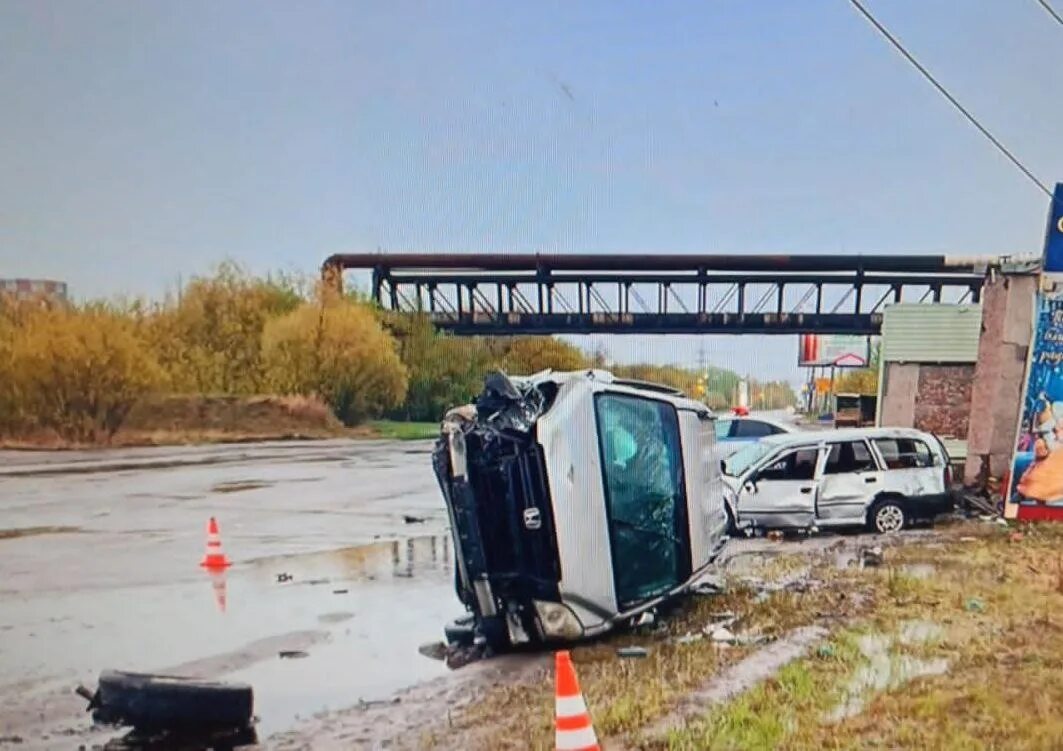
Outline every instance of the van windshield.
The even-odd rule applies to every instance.
[[[683,467],[678,417],[673,406],[657,400],[608,393],[597,396],[596,405],[617,600],[622,607],[665,593],[674,588],[689,574],[688,539]]]
[[[729,476],[739,476],[771,451],[773,445],[761,442],[755,442],[745,446],[723,462],[722,471]]]

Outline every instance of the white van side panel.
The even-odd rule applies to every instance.
[[[595,629],[607,620],[596,609],[612,614],[617,611],[608,525],[592,393],[597,390],[591,381],[575,380],[562,384],[553,406],[538,422],[538,438],[544,452],[555,523],[556,537],[561,568],[560,592],[565,603],[570,606],[586,629]],[[581,600],[598,607],[590,608],[580,605]]]

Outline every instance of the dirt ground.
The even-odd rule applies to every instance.
[[[98,445],[111,447],[162,446],[212,443],[353,437],[372,437],[374,432],[370,427],[344,428],[326,404],[315,398],[294,396],[240,396],[154,395],[141,400],[135,404],[117,433],[112,437],[100,436]],[[0,446],[7,448],[46,450],[78,448],[51,430],[30,430],[19,435],[0,435]]]

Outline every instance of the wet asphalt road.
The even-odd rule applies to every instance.
[[[108,735],[92,729],[83,703],[71,690],[79,683],[91,686],[102,669],[171,673],[252,683],[261,738],[302,725],[315,714],[385,699],[398,690],[444,675],[448,668],[419,654],[417,646],[442,638],[442,625],[462,611],[452,589],[452,550],[443,503],[430,466],[430,442],[323,441],[65,452],[0,452],[0,747],[67,748],[104,743]],[[234,565],[218,576],[201,569],[207,518],[218,518],[224,549]],[[283,660],[281,651],[300,654]]]
[[[81,743],[102,743],[106,736],[91,730],[83,702],[70,691],[79,681],[91,686],[102,669],[177,672],[253,683],[262,738],[316,712],[384,698],[396,690],[447,672],[444,665],[419,655],[417,645],[441,638],[441,625],[461,610],[451,588],[451,549],[442,502],[430,467],[429,442],[318,442],[76,452],[0,452],[0,749],[20,738],[19,748],[76,748]],[[223,546],[234,565],[221,575],[210,575],[198,566],[204,551],[206,520],[213,515],[220,521]],[[281,660],[280,651],[305,652],[307,656]],[[406,515],[425,519],[413,524],[403,521]]]

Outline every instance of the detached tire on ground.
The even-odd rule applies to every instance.
[[[899,531],[905,527],[909,521],[902,505],[896,498],[883,498],[874,503],[868,513],[868,526],[871,531],[881,534],[885,534]]]
[[[101,722],[120,724],[149,729],[235,728],[247,727],[251,722],[253,711],[253,694],[251,686],[245,684],[209,682],[177,677],[116,671],[105,671],[100,675],[97,695],[94,702],[94,718]]]

